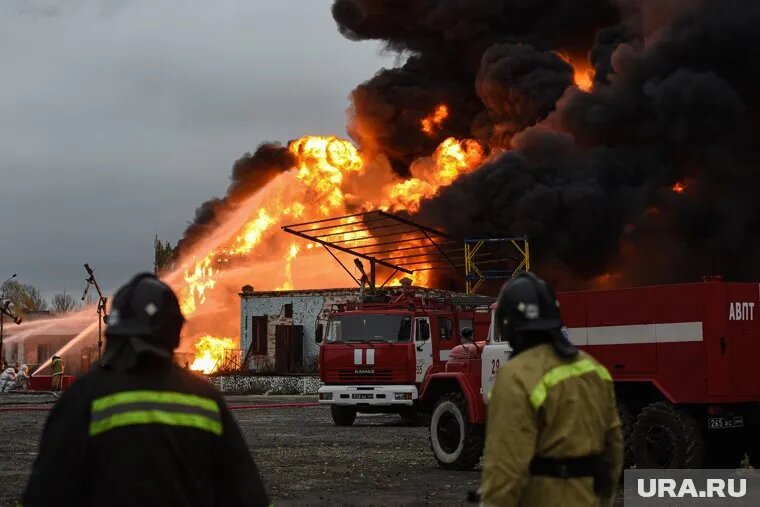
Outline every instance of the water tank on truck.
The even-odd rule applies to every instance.
[[[755,466],[760,466],[760,382],[756,358],[760,356],[760,285],[756,283],[729,283],[718,280],[698,283],[559,293],[562,317],[572,342],[598,359],[612,373],[625,440],[625,465],[643,468],[736,468],[745,454]],[[484,424],[486,420],[488,396],[500,367],[509,359],[509,348],[491,328],[486,341],[462,344],[451,351],[445,370],[430,375],[421,388],[420,407],[429,413],[431,447],[440,465],[448,468],[467,469],[476,465],[482,453]]]

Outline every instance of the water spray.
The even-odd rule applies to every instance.
[[[97,312],[98,316],[98,359],[100,360],[102,352],[102,324],[107,318],[106,310],[107,298],[103,294],[95,278],[94,272],[87,262],[84,266],[89,276],[86,280],[87,284],[85,288],[81,300],[85,301],[88,291],[92,285],[94,286],[98,294]]]
[[[18,325],[20,325],[22,320],[20,316],[15,313],[13,306],[10,300],[4,298],[4,287],[8,282],[18,275],[15,273],[4,281],[0,288],[3,292],[0,295],[0,364],[4,363],[3,337],[4,331],[4,316],[7,315]]]

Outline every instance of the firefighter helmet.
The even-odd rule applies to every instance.
[[[578,350],[570,343],[563,328],[558,300],[554,291],[549,284],[530,272],[521,272],[503,286],[498,299],[496,311],[496,325],[500,329],[502,338],[506,339],[517,353],[537,342],[550,342],[561,357],[573,357]]]
[[[145,273],[137,275],[126,285],[116,292],[108,319],[106,335],[109,339],[122,337],[130,339],[138,352],[147,351],[163,356],[170,356],[179,343],[180,332],[184,322],[178,301],[173,291],[153,274]]]

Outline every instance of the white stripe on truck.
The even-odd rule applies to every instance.
[[[568,328],[570,339],[573,344],[581,346],[610,345],[654,343],[697,342],[703,341],[703,322],[685,322],[683,323],[669,323],[611,326],[587,327]]]

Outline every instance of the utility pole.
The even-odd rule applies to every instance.
[[[85,288],[81,300],[85,300],[90,287],[94,286],[98,294],[97,312],[98,316],[98,360],[100,360],[102,355],[102,324],[107,317],[106,310],[107,298],[103,296],[102,292],[95,278],[94,272],[87,262],[84,266],[88,274],[88,278],[86,280],[87,284]]]
[[[11,314],[9,309],[10,301],[6,302],[4,292],[5,285],[18,275],[15,273],[4,281],[0,289],[0,365],[4,368],[5,364],[3,343],[4,333],[4,315],[7,314],[16,321],[17,324],[20,324],[20,320],[18,317]]]

